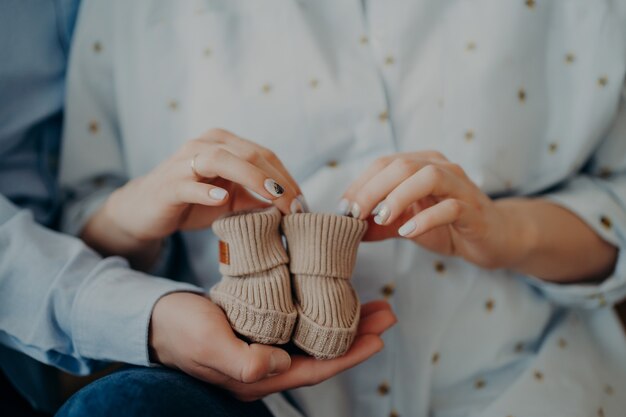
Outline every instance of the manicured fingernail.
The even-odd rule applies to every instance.
[[[383,204],[374,218],[374,222],[379,225],[382,225],[386,223],[390,216],[390,210],[388,206]]]
[[[275,351],[271,353],[269,360],[268,374],[276,374],[281,373],[289,369],[291,363],[291,359],[288,353],[284,351]]]
[[[402,225],[398,230],[398,232],[400,236],[406,236],[412,232],[416,229],[416,222],[412,220],[411,220]]]
[[[301,194],[297,196],[298,201],[301,203],[302,208],[304,212],[310,212],[310,209],[305,197]]]
[[[379,202],[376,207],[372,210],[371,215],[376,216],[380,210],[384,203],[383,202]]]
[[[353,203],[350,210],[350,214],[355,218],[359,218],[361,213],[361,209],[357,202]]]
[[[341,199],[338,206],[337,210],[338,214],[342,215],[346,215],[349,213],[350,203],[347,199]]]
[[[209,190],[209,197],[215,200],[216,200],[220,201],[225,199],[228,194],[228,193],[225,189],[219,188],[216,187]]]
[[[290,205],[290,212],[293,213],[303,213],[304,210],[303,209],[301,202],[296,198],[297,199],[293,199]]]
[[[282,186],[272,179],[266,179],[264,183],[265,188],[271,195],[275,197],[279,197],[283,195],[284,191],[284,189]]]

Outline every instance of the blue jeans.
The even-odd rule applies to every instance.
[[[55,416],[60,417],[148,416],[153,417],[177,416],[196,417],[271,417],[271,414],[262,402],[243,403],[235,399],[226,392],[176,371],[164,368],[133,368],[126,368],[92,383],[78,392],[68,400]]]

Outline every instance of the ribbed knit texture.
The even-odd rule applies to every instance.
[[[246,275],[267,270],[277,266],[286,264],[289,260],[282,242],[279,229],[281,220],[281,212],[275,207],[263,210],[231,214],[214,222],[212,228],[217,236],[228,245],[230,264],[220,263],[220,272],[224,275],[236,276],[241,275]]]
[[[347,352],[355,338],[360,314],[360,303],[350,281],[356,258],[358,246],[367,228],[367,222],[349,217],[316,213],[291,214],[283,218],[283,231],[287,239],[290,258],[290,270],[293,275],[293,283],[298,313],[298,320],[293,338],[294,344],[318,359],[329,359],[341,356]]]
[[[212,300],[223,309],[233,329],[240,334],[255,342],[267,344],[283,344],[289,342],[297,315],[292,296],[289,272],[286,266],[288,259],[279,231],[281,213],[274,207],[266,210],[233,214],[217,220],[213,225],[213,230],[223,243],[226,254],[221,254],[220,271],[223,275],[222,280],[211,289],[210,294]]]

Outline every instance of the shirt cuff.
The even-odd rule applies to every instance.
[[[78,294],[72,312],[72,326],[75,331],[76,352],[81,356],[99,360],[116,361],[143,366],[150,366],[148,339],[151,314],[155,304],[161,297],[174,292],[192,292],[200,294],[205,293],[201,288],[188,284],[150,276],[123,268],[115,268],[105,272]]]
[[[570,181],[562,188],[543,197],[554,203],[563,207],[574,213],[606,241],[618,247],[618,259],[613,273],[606,279],[596,284],[589,283],[579,284],[562,284],[549,282],[533,277],[524,277],[530,284],[536,287],[548,298],[558,304],[566,306],[591,309],[614,305],[626,298],[626,211],[619,200],[615,199],[609,184],[602,180],[584,176],[579,176]]]

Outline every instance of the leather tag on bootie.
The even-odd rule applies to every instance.
[[[219,262],[226,265],[230,265],[230,259],[229,246],[227,242],[220,240],[219,243]]]

